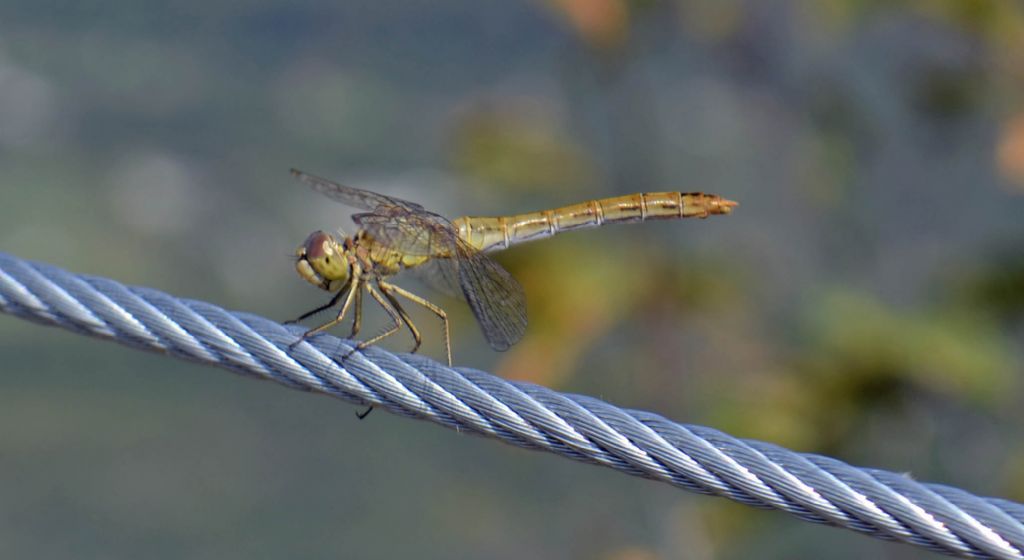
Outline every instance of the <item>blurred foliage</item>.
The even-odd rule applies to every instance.
[[[566,22],[582,41],[595,48],[604,49],[620,48],[628,39],[632,8],[629,0],[546,0],[551,9],[562,16]]]
[[[1000,172],[1008,179],[1013,189],[1020,192],[1024,192],[1024,109],[1022,111],[1008,119],[1004,125],[1000,140],[996,157]]]
[[[960,2],[956,0],[872,0],[868,1],[846,0],[831,0],[824,2],[804,2],[806,6],[815,10],[821,16],[834,23],[849,25],[861,23],[867,18],[889,16],[896,14],[923,17],[955,27],[986,41],[1018,43],[1024,39],[1024,10],[1019,3],[996,0],[982,0],[971,2]],[[1000,46],[1010,46],[1001,42]]]
[[[553,128],[556,120],[540,115],[533,117],[528,110],[518,110],[513,103],[505,104],[496,103],[493,107],[483,106],[464,110],[451,139],[452,167],[461,174],[483,184],[526,191],[550,190],[554,186],[563,191],[579,191],[597,180],[596,171],[588,160],[587,155],[562,132]]]
[[[811,346],[802,353],[798,367],[805,372],[800,381],[809,385],[800,417],[815,427],[815,448],[839,451],[844,442],[853,438],[865,421],[864,416],[879,408],[898,408],[922,394],[936,393],[949,400],[963,400],[980,410],[1008,404],[1017,382],[1012,373],[1020,368],[996,325],[968,313],[939,313],[899,312],[861,295],[838,293],[827,295],[816,303],[808,334]]]
[[[902,313],[860,294],[829,294],[816,304],[808,338],[828,362],[812,367],[839,383],[859,384],[859,379],[867,379],[867,387],[880,384],[875,380],[892,377],[945,393],[954,398],[978,399],[984,404],[1008,397],[1014,380],[1010,375],[1014,364],[997,326],[971,313]],[[839,391],[871,398],[886,395],[847,388]],[[844,372],[836,372],[838,364]]]
[[[967,272],[955,281],[952,288],[953,302],[966,309],[991,315],[1007,323],[1024,324],[1024,255],[1020,255],[1020,248],[1015,243],[1013,247],[993,252],[993,257],[982,266]]]

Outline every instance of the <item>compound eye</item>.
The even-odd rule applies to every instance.
[[[309,235],[304,243],[306,258],[314,259],[326,256],[329,246],[330,236],[322,231],[316,231]]]

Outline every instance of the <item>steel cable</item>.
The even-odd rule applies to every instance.
[[[650,412],[622,409],[592,397],[560,393],[529,383],[511,382],[471,368],[451,368],[419,355],[394,354],[376,347],[354,352],[353,342],[324,334],[294,345],[302,329],[246,313],[230,312],[209,303],[179,299],[154,289],[126,286],[109,279],[73,274],[58,268],[0,253],[0,311],[28,320],[224,368],[249,376],[271,379],[293,388],[326,393],[353,403],[376,405],[399,415],[429,420],[454,429],[492,437],[523,448],[539,449],[705,494],[723,496],[754,507],[787,511],[803,520],[847,528],[882,539],[898,541],[961,557],[1024,559],[1024,504],[979,496],[948,486],[918,482],[903,474],[851,466],[831,458],[790,451],[769,443],[735,438],[711,428],[676,423]]]

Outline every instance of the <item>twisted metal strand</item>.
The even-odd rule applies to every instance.
[[[323,334],[294,345],[303,330],[244,313],[229,312],[208,303],[179,299],[149,288],[125,286],[109,279],[76,275],[46,264],[29,262],[0,252],[0,311],[33,321],[198,362],[216,365],[247,375],[273,380],[293,388],[326,393],[350,402],[381,407],[400,415],[429,420],[454,429],[491,437],[525,448],[544,450],[701,493],[723,496],[754,507],[783,510],[807,521],[847,528],[882,539],[898,541],[961,557],[1024,559],[1024,505],[1000,499],[979,497],[949,486],[916,482],[910,476],[875,469],[857,468],[827,457],[793,452],[768,443],[739,439],[706,427],[678,424],[653,413],[622,409],[588,396],[562,394],[530,383],[512,382],[469,368],[451,368],[417,355],[389,353],[377,347],[356,351],[353,342]]]

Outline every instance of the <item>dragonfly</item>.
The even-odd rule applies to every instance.
[[[294,169],[291,175],[315,191],[335,201],[365,211],[351,216],[358,229],[353,235],[340,238],[323,231],[313,231],[295,251],[295,267],[300,277],[322,290],[335,293],[327,303],[296,318],[295,323],[343,303],[335,318],[305,332],[300,341],[342,323],[351,309],[353,316],[351,338],[358,336],[362,322],[362,299],[365,291],[388,313],[392,325],[379,334],[358,343],[353,352],[377,343],[407,327],[413,337],[413,353],[421,347],[422,336],[402,305],[401,299],[420,305],[438,317],[442,321],[447,362],[453,364],[448,316],[441,307],[389,281],[392,277],[407,269],[416,269],[427,284],[468,303],[490,347],[504,352],[522,338],[528,322],[523,287],[488,253],[573,230],[596,227],[608,224],[729,214],[738,203],[713,194],[669,192],[640,193],[584,202],[549,210],[497,217],[465,216],[450,220],[413,202],[344,185]]]

